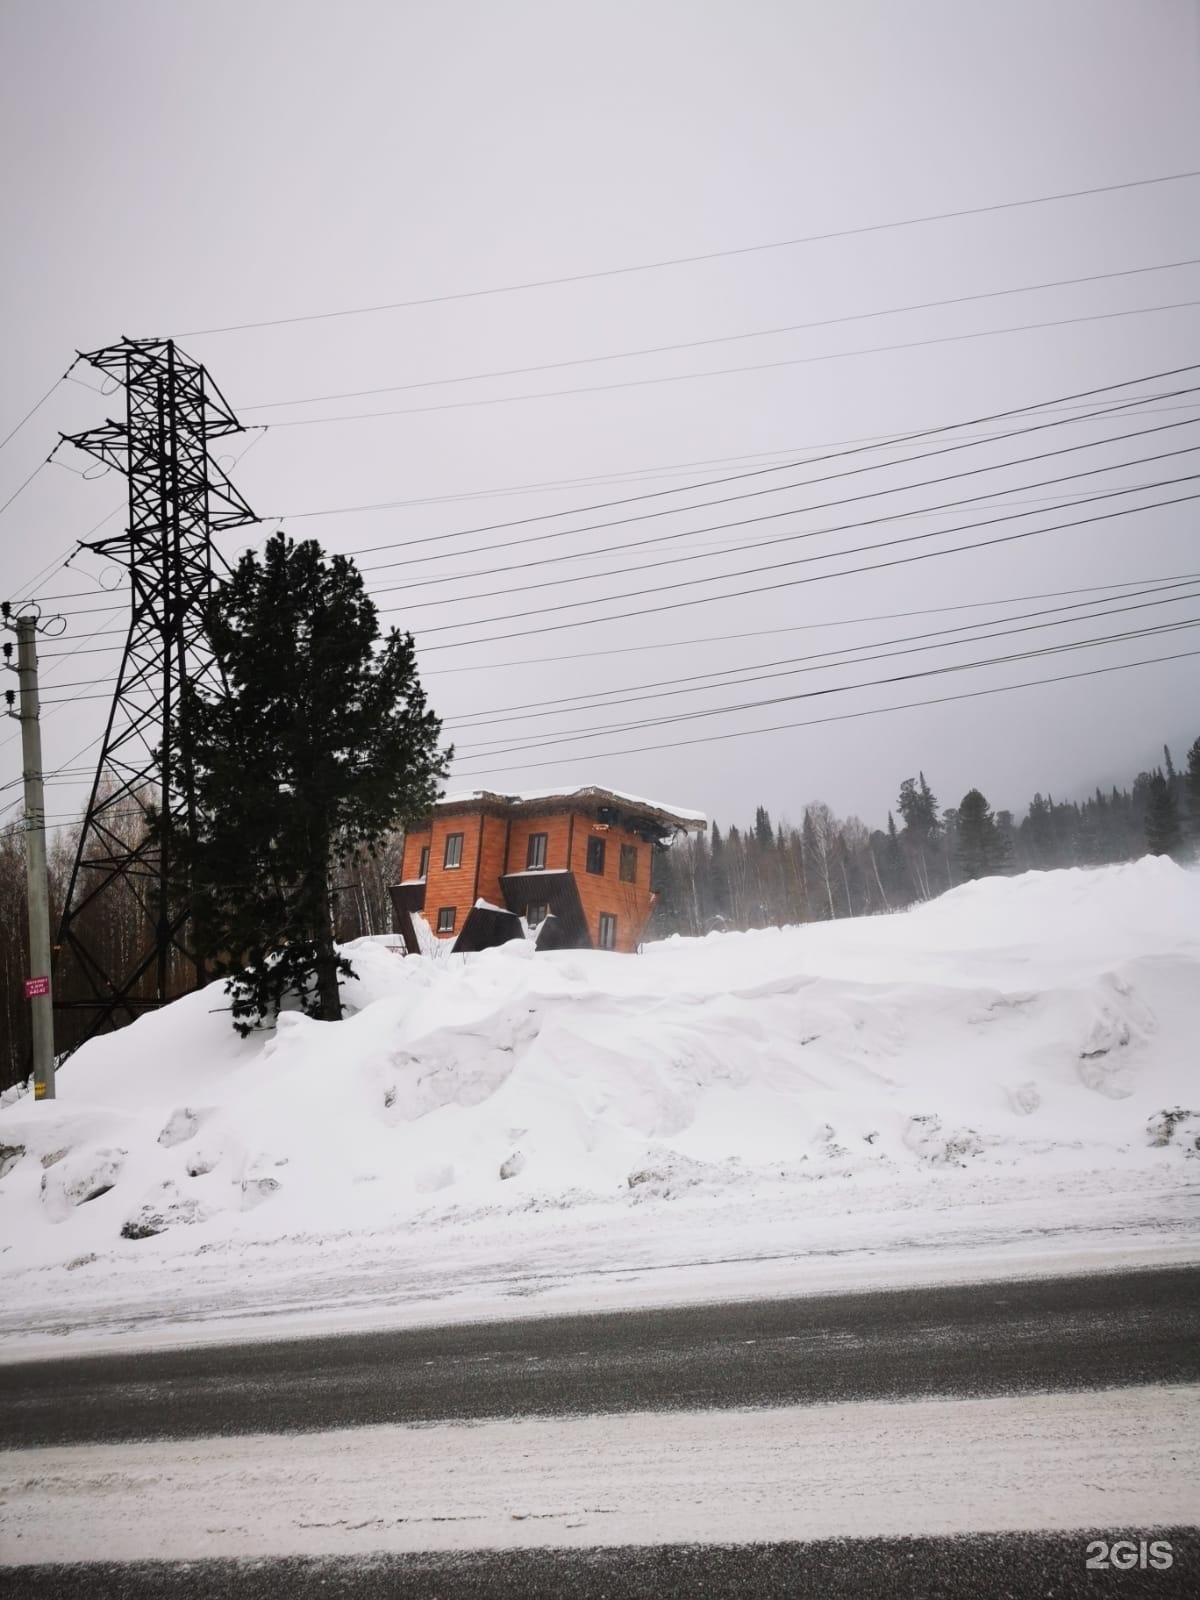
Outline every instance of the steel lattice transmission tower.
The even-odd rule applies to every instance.
[[[74,1044],[163,1003],[175,992],[204,983],[204,964],[186,945],[188,906],[173,873],[172,838],[195,825],[195,793],[187,735],[178,713],[182,685],[217,681],[203,634],[203,609],[214,582],[212,533],[254,523],[257,518],[209,453],[210,442],[243,430],[205,368],[182,354],[172,340],[126,340],[83,357],[124,389],[125,416],[66,440],[127,477],[129,523],[125,531],[84,545],[127,568],[131,605],[129,629],[63,911],[58,942],[60,965],[69,954],[78,993],[56,1001],[56,1008],[82,1013]],[[148,935],[137,949],[115,955],[101,936],[103,897],[131,893],[140,904]],[[159,807],[164,824],[155,840],[137,819],[152,804]]]

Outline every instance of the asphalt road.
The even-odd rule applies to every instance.
[[[548,1550],[419,1555],[342,1560],[297,1559],[29,1567],[0,1574],[0,1591],[16,1600],[236,1600],[558,1600],[770,1600],[773,1596],[802,1600],[1031,1600],[1035,1597],[1120,1596],[1122,1600],[1192,1600],[1200,1584],[1200,1539],[1195,1530],[1166,1528],[1151,1535],[1172,1544],[1170,1569],[1087,1570],[1090,1533],[977,1535],[955,1538],[832,1540],[740,1546],[666,1546],[576,1551]]]
[[[1182,1268],[521,1321],[0,1365],[0,1404],[6,1448],[271,1432],[285,1433],[366,1425],[497,1417],[760,1406],[936,1395],[972,1396],[1200,1381],[1200,1268]]]

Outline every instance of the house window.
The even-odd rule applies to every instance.
[[[549,910],[547,902],[527,905],[525,921],[530,928],[538,927],[546,918]]]
[[[456,919],[456,907],[451,906],[439,908],[436,927],[438,933],[446,933],[454,931]]]
[[[593,836],[588,839],[587,845],[586,868],[588,874],[603,875],[605,864],[605,841],[601,838]]]
[[[530,835],[528,840],[526,870],[541,870],[545,868],[546,860],[548,835],[544,833],[535,833]]]
[[[453,869],[461,867],[464,835],[460,833],[447,835],[445,846],[444,869]]]
[[[607,950],[615,950],[616,936],[617,920],[615,916],[607,913],[601,913],[599,917],[599,948]]]
[[[637,876],[637,850],[636,846],[622,844],[620,852],[619,875],[621,881],[635,884]]]
[[[421,848],[418,876],[421,880],[427,879],[430,855],[430,846],[425,846]]]

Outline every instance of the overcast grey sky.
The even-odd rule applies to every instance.
[[[1200,181],[1195,179],[653,270],[402,309],[218,334],[196,330],[473,291],[822,234],[1200,168],[1198,10],[1191,0],[918,0],[914,3],[429,3],[287,0],[5,0],[0,9],[4,349],[0,436],[81,350],[131,335],[173,335],[210,370],[245,422],[272,423],[233,475],[261,517],[390,501],[426,502],[289,522],[291,530],[348,552],[554,512],[816,454],[818,446],[952,423],[1200,361],[1198,306],[938,344],[955,335],[1200,300],[1197,265],[725,343],[412,390],[412,385],[740,334],[1200,257]],[[880,461],[879,455],[436,545],[364,554],[372,588],[487,572],[380,595],[387,621],[414,628],[433,704],[448,719],[864,645],[1034,609],[1034,602],[884,623],[848,619],[1200,571],[1191,502],[940,559],[610,622],[589,618],[871,562],[837,553],[868,542],[1031,507],[1030,527],[1067,518],[1056,498],[1200,473],[1200,450],[1048,489],[1037,480],[1200,444],[1200,425],[820,513],[813,504],[1200,414],[1195,393],[1127,415],[788,493],[566,537],[572,527]],[[758,802],[794,819],[812,798],[881,823],[902,778],[922,766],[943,804],[978,784],[997,806],[1021,806],[1036,787],[1064,795],[1130,772],[1200,734],[1200,658],[976,700],[715,742],[723,734],[1199,648],[1200,628],[1022,663],[602,736],[599,727],[794,693],[1200,615],[1200,599],[984,643],[538,719],[449,727],[463,753],[453,787],[603,783],[743,821]],[[15,593],[121,501],[121,482],[48,468],[0,518],[5,593]],[[0,453],[2,501],[65,432],[101,420],[101,397],[67,384]],[[46,701],[101,694],[117,660],[108,635],[46,665]],[[1002,489],[994,504],[749,551],[737,545]],[[102,728],[103,697],[47,707],[46,764],[61,765]],[[789,517],[618,553],[607,547],[780,509]],[[819,552],[831,559],[655,595],[660,586]],[[51,596],[104,580],[88,560],[44,586]],[[1097,504],[1098,511],[1196,491],[1200,480]],[[267,409],[270,403],[376,388],[396,393]],[[460,625],[583,599],[590,605],[474,627]],[[61,651],[115,613],[74,615]],[[612,385],[771,363],[766,369],[626,387]],[[497,575],[491,569],[569,552],[581,559]],[[19,773],[16,741],[2,736],[0,784]],[[283,427],[302,419],[401,409],[406,414]],[[79,784],[51,789],[52,814],[80,802]],[[544,748],[467,755],[489,739]],[[553,581],[557,586],[470,601],[465,596]],[[585,744],[543,745],[563,733],[588,733]]]

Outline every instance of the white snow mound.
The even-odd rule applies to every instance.
[[[285,1013],[276,1028],[239,1040],[219,986],[189,997],[79,1051],[59,1074],[57,1101],[35,1105],[27,1094],[0,1110],[0,1274],[90,1260],[87,1251],[130,1259],[304,1236],[328,1242],[436,1216],[448,1225],[486,1209],[606,1203],[627,1208],[680,1195],[888,1172],[943,1184],[957,1168],[1149,1168],[1194,1177],[1200,1129],[1200,872],[1150,857],[1132,865],[981,880],[905,915],[655,943],[639,958],[596,952],[536,953],[523,943],[468,957],[402,958],[391,941],[360,940],[347,948],[359,976],[345,987],[349,1016],[334,1026]]]

